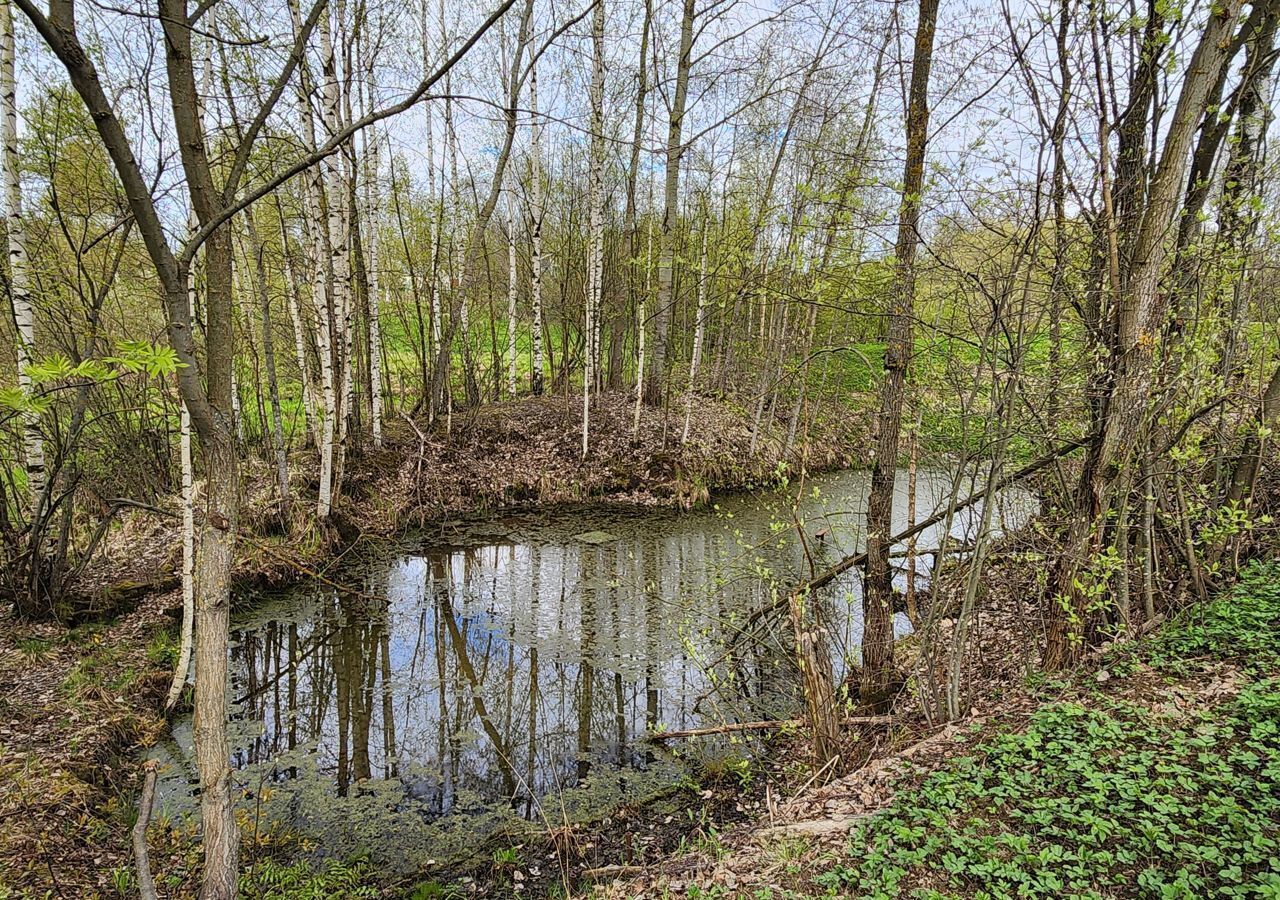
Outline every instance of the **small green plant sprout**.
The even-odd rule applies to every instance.
[[[518,847],[502,847],[494,850],[492,856],[493,864],[496,869],[514,868],[520,865],[521,861],[520,851]]]

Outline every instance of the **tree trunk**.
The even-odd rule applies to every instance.
[[[194,416],[204,457],[207,483],[205,511],[194,575],[196,688],[193,736],[200,778],[204,857],[205,861],[200,900],[223,900],[236,896],[240,836],[234,819],[227,733],[227,674],[231,576],[240,499],[240,476],[233,420],[233,377],[234,343],[231,228],[229,221],[212,232],[205,245],[207,417]],[[221,211],[221,201],[213,182],[195,83],[186,0],[160,0],[170,98],[192,205],[202,227],[211,224]],[[185,281],[167,284],[171,309],[188,303]],[[206,400],[198,394],[184,398],[190,403]]]
[[[682,444],[688,441],[693,402],[693,396],[702,356],[702,348],[705,331],[705,320],[709,278],[707,268],[708,237],[709,223],[704,201],[704,209],[699,257],[696,315],[686,400],[686,414],[681,439]]]
[[[884,378],[881,387],[878,442],[872,465],[867,521],[867,544],[863,602],[862,674],[860,692],[864,702],[880,710],[889,704],[894,674],[893,588],[890,561],[893,498],[907,369],[912,349],[912,320],[914,313],[915,261],[919,240],[920,197],[924,184],[924,167],[929,117],[928,88],[939,0],[921,0],[915,40],[907,117],[906,154],[895,255]]]
[[[675,256],[675,233],[679,212],[678,204],[679,172],[684,150],[682,137],[694,35],[695,0],[684,0],[676,80],[670,115],[666,153],[664,211],[659,241],[658,278],[656,303],[653,353],[644,388],[645,401],[653,406],[661,405],[663,398],[663,382],[666,370],[669,334],[673,302],[673,280]]]
[[[638,436],[644,397],[644,388],[646,377],[646,343],[647,331],[646,304],[652,285],[652,266],[654,235],[651,209],[650,220],[648,225],[645,260],[645,275],[643,285],[637,304],[637,359],[635,397],[633,420],[633,437]],[[652,207],[652,175],[650,185],[650,207]]]
[[[1050,135],[1053,157],[1050,197],[1054,222],[1053,265],[1050,284],[1047,419],[1052,428],[1059,420],[1062,346],[1062,314],[1067,300],[1066,275],[1069,263],[1066,205],[1066,186],[1067,164],[1065,140],[1072,85],[1072,72],[1069,55],[1070,0],[1060,0],[1059,16],[1055,36],[1055,45],[1059,75],[1059,97]],[[1051,435],[1047,443],[1051,446],[1057,442],[1056,435]]]
[[[544,389],[543,333],[542,284],[542,231],[544,214],[542,176],[540,159],[542,126],[539,118],[536,61],[530,75],[530,101],[532,136],[530,153],[532,252],[531,269],[532,341],[531,390],[534,396],[541,396]]]
[[[1129,482],[1128,472],[1142,459],[1149,422],[1153,353],[1169,300],[1159,287],[1175,222],[1194,132],[1205,112],[1210,92],[1229,56],[1230,37],[1240,4],[1234,3],[1211,10],[1201,39],[1191,57],[1157,167],[1146,193],[1139,230],[1128,243],[1127,278],[1122,286],[1117,285],[1113,250],[1112,284],[1123,288],[1115,298],[1117,310],[1097,348],[1106,351],[1104,368],[1092,381],[1110,387],[1099,399],[1098,421],[1077,488],[1072,529],[1050,586],[1056,592],[1047,606],[1045,666],[1059,669],[1077,659],[1099,616],[1081,587],[1080,571],[1112,537],[1106,518],[1129,504],[1119,493]]]
[[[237,451],[229,435],[219,435],[206,444],[202,441],[209,486],[195,574],[195,663],[196,673],[193,736],[201,787],[202,835],[205,864],[200,900],[219,900],[235,897],[238,871],[239,840],[231,794],[232,774],[226,735],[228,648],[231,576],[240,491]]]
[[[381,149],[376,129],[367,133],[365,148],[365,227],[364,242],[368,249],[368,291],[367,295],[368,345],[368,367],[369,375],[371,430],[374,447],[382,447],[383,391],[383,353],[380,316],[380,304],[382,291],[379,254],[380,250],[380,222],[378,198]],[[372,71],[366,76],[372,79]]]
[[[516,220],[510,204],[510,194],[509,198],[507,222],[508,240],[507,353],[507,385],[509,398],[514,399],[517,394],[517,331],[518,327],[517,312],[518,289],[517,284]]]
[[[1272,428],[1280,415],[1280,367],[1276,367],[1264,390],[1254,417],[1247,432],[1230,480],[1226,496],[1226,505],[1247,508],[1257,476],[1261,468],[1265,429]]]
[[[5,0],[0,5],[0,136],[4,185],[4,213],[8,237],[9,287],[17,333],[16,350],[18,387],[25,401],[32,398],[32,381],[29,373],[35,351],[34,307],[31,292],[25,225],[23,216],[17,131],[17,112],[15,66],[15,38],[11,4]],[[38,516],[45,479],[45,458],[38,413],[26,408],[21,416],[27,486],[34,518]]]
[[[327,517],[335,495],[339,492],[345,453],[351,378],[350,365],[351,333],[351,262],[349,250],[350,226],[347,200],[349,193],[339,154],[329,154],[323,163],[327,211],[324,227],[327,234],[332,289],[329,295],[330,352],[332,360],[333,410],[332,419],[326,416],[326,436],[328,443],[328,493],[323,518]],[[322,88],[322,121],[329,138],[333,138],[342,130],[341,91],[330,15],[327,9],[319,23]]]
[[[185,399],[180,396],[180,452],[182,531],[182,561],[181,578],[183,609],[179,653],[165,705],[166,714],[173,712],[187,682],[190,669],[193,645],[195,605],[194,595],[195,539],[194,506],[194,477],[191,418]],[[194,272],[189,270],[187,277],[187,289],[189,309],[194,307],[196,290]]]
[[[640,154],[645,122],[645,106],[648,89],[648,70],[647,65],[652,17],[651,0],[644,0],[644,14],[642,25],[639,60],[637,70],[637,87],[633,133],[627,176],[623,229],[625,236],[625,252],[627,268],[627,285],[633,308],[638,308],[640,302],[637,281],[638,230],[636,194],[638,181]],[[623,376],[621,360],[619,359],[615,378],[614,366],[611,361],[610,376],[611,387],[621,387]],[[644,331],[642,316],[637,327],[637,346]],[[610,349],[620,354],[620,340],[618,347]],[[643,360],[641,360],[639,372],[643,372]]]
[[[603,191],[602,180],[604,163],[603,106],[604,78],[604,39],[605,19],[604,0],[595,0],[593,5],[592,24],[593,63],[590,92],[591,118],[588,205],[589,232],[587,254],[587,286],[585,308],[585,357],[583,381],[582,458],[586,457],[589,450],[591,396],[595,388],[596,366],[599,355],[596,334],[602,294],[604,226]]]

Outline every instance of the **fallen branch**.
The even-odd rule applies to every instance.
[[[660,742],[671,739],[707,736],[750,731],[777,730],[789,727],[799,728],[807,724],[807,720],[797,718],[737,723],[678,731],[654,732],[645,735],[644,740],[652,742]],[[839,724],[844,726],[889,724],[895,719],[892,715],[852,716],[841,720]]]
[[[598,880],[606,878],[615,878],[631,876],[640,874],[644,871],[644,867],[632,865],[622,865],[613,864],[600,867],[587,869],[582,872],[583,877],[589,880]]]
[[[1086,440],[1080,439],[1063,445],[1020,469],[998,480],[993,486],[995,493],[1030,476],[1084,445]],[[796,589],[793,593],[807,593],[827,585],[844,572],[865,561],[866,553],[862,551],[846,557],[821,574]],[[899,543],[922,532],[945,519],[950,511],[945,510],[929,517],[892,537],[891,544]],[[983,499],[988,493],[988,488],[983,488],[969,495],[955,506],[956,513]]]
[[[307,577],[337,591],[346,596],[354,597],[368,601],[381,603],[387,601],[386,595],[371,594],[342,583],[331,580],[322,573],[310,567],[300,560],[286,556],[275,550],[271,545],[257,541],[242,535],[241,540],[252,547],[273,557],[280,562]]]
[[[145,773],[143,788],[139,804],[138,816],[132,831],[132,846],[137,868],[138,887],[141,900],[157,900],[158,896],[150,868],[146,835],[151,816],[157,778],[157,760],[149,759],[143,765]]]

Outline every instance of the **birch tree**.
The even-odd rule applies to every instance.
[[[367,317],[368,323],[368,361],[371,414],[371,431],[374,447],[381,447],[383,435],[383,345],[381,329],[381,314],[382,282],[380,256],[381,233],[380,208],[378,195],[380,187],[381,140],[376,126],[365,133],[364,194],[364,241],[368,256]],[[361,116],[365,116],[374,104],[375,78],[374,58],[368,47],[367,39],[362,36],[367,28],[361,31],[362,38],[360,42],[365,55],[365,87],[361,94]]]
[[[518,329],[517,310],[518,286],[516,235],[516,221],[510,192],[508,192],[508,204],[506,229],[507,233],[508,273],[507,306],[507,384],[508,396],[513,399],[517,396],[517,339]]]
[[[698,260],[698,276],[694,334],[690,361],[688,382],[686,394],[686,414],[681,439],[682,444],[688,442],[695,386],[701,364],[709,283],[707,261],[709,227],[705,196],[702,201],[703,208],[700,247]]]
[[[322,520],[327,517],[340,482],[346,443],[350,389],[351,288],[350,233],[347,199],[349,188],[342,168],[345,154],[329,154],[322,163],[327,207],[324,225],[330,254],[329,269],[332,292],[325,315],[328,320],[332,375],[333,407],[331,419],[326,409],[326,462],[322,462],[322,499],[318,514]],[[335,24],[341,29],[343,4],[338,4],[332,15],[327,9],[319,21],[322,115],[323,127],[330,140],[343,130],[341,85],[333,36]]]
[[[542,175],[540,158],[542,150],[542,123],[539,116],[538,97],[537,64],[535,60],[530,71],[530,92],[531,138],[530,161],[531,205],[530,212],[532,249],[530,291],[532,321],[531,328],[531,391],[534,396],[541,396],[544,388],[542,279],[542,234],[544,214]]]
[[[17,333],[16,348],[18,387],[25,401],[30,404],[33,398],[33,386],[30,372],[36,348],[34,307],[31,289],[23,209],[20,160],[17,131],[17,89],[15,73],[15,36],[12,10],[9,0],[3,0],[0,5],[0,151],[3,155],[4,213],[7,232],[9,291]],[[22,435],[28,491],[33,514],[37,515],[45,493],[45,457],[38,413],[30,407],[22,412]]]
[[[604,162],[604,125],[603,102],[605,69],[604,60],[604,41],[605,17],[604,0],[596,0],[593,4],[591,35],[593,50],[592,78],[590,88],[591,122],[589,189],[588,195],[589,227],[586,298],[584,323],[585,361],[583,380],[582,457],[588,456],[591,399],[595,386],[599,349],[597,345],[597,321],[601,309],[604,244],[604,200],[602,183]]]

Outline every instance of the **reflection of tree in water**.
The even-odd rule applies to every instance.
[[[375,559],[353,575],[361,590],[343,595],[316,587],[258,612],[258,623],[243,626],[233,653],[238,704],[245,726],[234,762],[280,780],[309,778],[332,796],[384,796],[388,787],[400,803],[429,819],[500,802],[527,819],[541,816],[540,798],[623,769],[643,770],[658,761],[643,732],[786,713],[797,683],[786,636],[775,633],[734,644],[748,613],[808,566],[783,513],[758,498],[742,501],[726,512],[687,516],[662,514],[605,522],[618,533],[592,543],[540,525],[531,529],[538,539],[451,547]],[[827,501],[809,503],[803,513],[826,540],[810,548],[820,565],[824,551],[837,557],[859,538],[857,517],[840,517]],[[825,615],[854,634],[850,582],[819,599]]]
[[[420,597],[431,602],[372,601],[373,585],[362,596],[317,592],[303,616],[287,621],[273,619],[239,633],[234,658],[243,686],[240,708],[244,720],[261,723],[241,745],[233,762],[239,767],[266,765],[283,754],[287,763],[273,767],[269,777],[285,780],[299,775],[293,752],[313,747],[318,769],[332,777],[336,794],[344,797],[371,778],[400,779],[413,799],[439,814],[455,806],[461,792],[517,800],[522,816],[537,814],[536,797],[585,780],[597,760],[642,767],[651,760],[628,749],[630,737],[660,723],[663,669],[683,665],[659,627],[639,628],[614,609],[633,588],[646,598],[643,616],[656,623],[660,610],[657,590],[659,555],[626,555],[606,546],[556,556],[547,577],[540,547],[528,552],[522,582],[529,615],[498,629],[503,610],[466,595],[468,580],[484,579],[482,598],[492,599],[505,587],[490,566],[476,564],[477,550],[425,556]],[[634,637],[638,651],[631,672],[601,664],[601,644],[611,653]],[[666,711],[678,725],[692,712],[678,703]],[[516,546],[494,549],[509,567],[517,557]],[[542,622],[543,606],[552,606],[551,628]]]
[[[456,659],[457,670],[462,676],[465,688],[469,690],[474,711],[495,752],[495,763],[502,777],[504,795],[509,798],[515,796],[515,776],[510,757],[511,745],[509,732],[505,735],[499,732],[492,721],[483,693],[483,685],[471,661],[464,633],[455,618],[451,600],[446,590],[437,594],[440,607],[440,617],[445,624]],[[493,642],[491,634],[485,642],[482,660],[486,671],[488,667]],[[455,742],[463,724],[462,714],[459,710],[454,734]],[[471,624],[464,620],[464,626]]]

